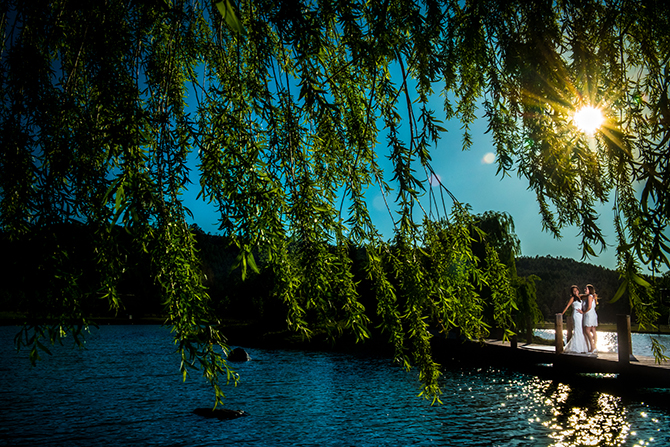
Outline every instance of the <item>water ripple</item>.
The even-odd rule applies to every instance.
[[[212,406],[212,393],[206,382],[194,373],[184,384],[178,372],[179,363],[167,329],[154,326],[120,327],[109,326],[94,332],[85,350],[59,349],[57,354],[31,369],[25,355],[17,356],[10,347],[14,328],[0,328],[0,445],[95,445],[215,446],[226,445],[255,446],[373,446],[390,445],[549,446],[598,445],[618,446],[633,443],[648,445],[668,445],[669,411],[596,391],[580,390],[563,384],[497,369],[445,369],[441,382],[444,405],[433,405],[417,396],[420,389],[414,372],[406,373],[386,360],[333,353],[272,350],[249,350],[253,361],[235,365],[242,378],[238,386],[227,388],[226,408],[246,410],[250,416],[228,421],[205,419],[193,414],[194,408]]]

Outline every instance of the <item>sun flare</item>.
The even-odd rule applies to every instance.
[[[603,114],[599,109],[592,106],[584,106],[575,113],[573,120],[576,126],[585,133],[591,135],[603,124],[604,120]]]

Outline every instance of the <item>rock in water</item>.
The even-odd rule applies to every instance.
[[[244,349],[240,348],[234,348],[229,354],[227,358],[230,361],[240,361],[242,362],[251,360],[251,358],[247,352]]]
[[[198,408],[193,411],[194,414],[207,418],[213,418],[221,420],[225,420],[234,419],[243,416],[248,416],[248,413],[242,410],[218,409]]]

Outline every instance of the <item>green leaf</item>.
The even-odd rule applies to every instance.
[[[259,274],[261,272],[260,271],[255,261],[255,259],[253,253],[249,252],[246,253],[247,259],[247,264],[255,273]]]
[[[121,207],[122,206],[125,199],[123,184],[121,184],[117,190],[116,194],[115,207],[115,211],[118,212]]]
[[[231,0],[226,0],[224,1],[220,1],[215,4],[225,21],[227,25],[230,30],[239,34],[244,35],[247,33],[243,25],[239,19],[230,1]]]
[[[655,363],[660,364],[663,362],[667,362],[670,358],[664,354],[666,349],[666,347],[660,343],[658,339],[650,336],[651,346],[652,352],[655,359]]]
[[[643,287],[647,288],[651,287],[651,284],[638,275],[633,273],[631,276],[634,282]]]
[[[627,279],[622,282],[622,283],[618,289],[614,296],[609,302],[610,304],[614,303],[619,300],[624,293],[627,289],[628,285],[628,281]]]

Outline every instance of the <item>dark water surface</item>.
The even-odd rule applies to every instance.
[[[168,329],[157,326],[104,326],[88,335],[87,349],[56,348],[54,357],[47,356],[33,369],[24,354],[16,355],[11,344],[17,327],[0,327],[0,445],[134,445],[189,446],[241,445],[258,446],[359,446],[454,445],[483,446],[670,445],[670,411],[667,406],[659,407],[598,391],[577,389],[565,384],[498,369],[446,369],[442,382],[444,405],[433,405],[417,396],[419,389],[414,373],[405,373],[387,360],[334,353],[249,349],[252,361],[236,365],[242,379],[237,387],[227,386],[226,408],[246,410],[249,416],[227,421],[202,418],[192,413],[195,408],[213,406],[213,392],[196,371],[184,384],[178,371],[179,362]]]

